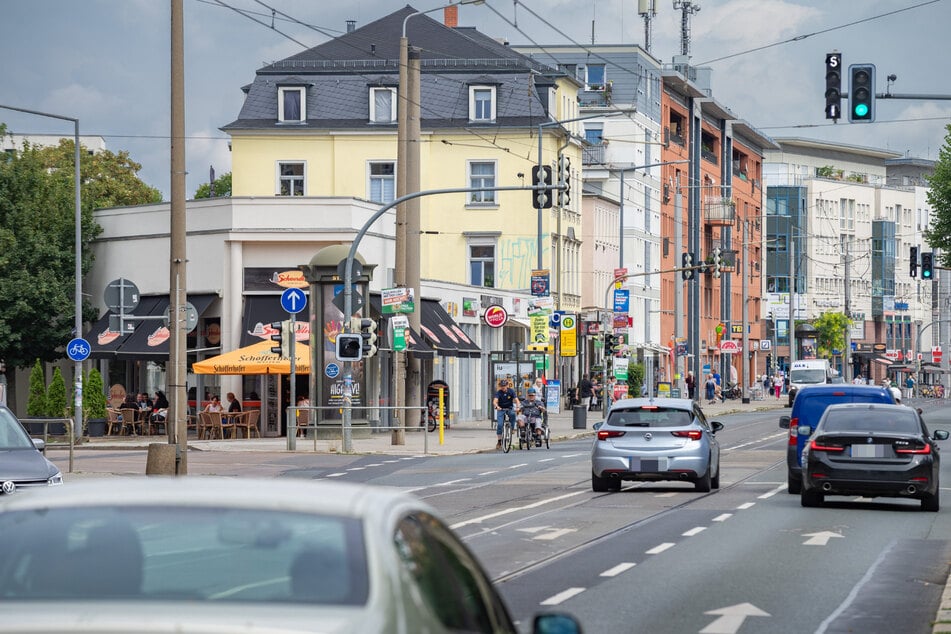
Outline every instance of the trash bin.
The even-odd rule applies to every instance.
[[[573,416],[573,429],[586,429],[586,416],[587,412],[586,408],[579,406],[572,408]]]

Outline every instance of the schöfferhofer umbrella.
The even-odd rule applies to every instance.
[[[277,354],[271,353],[271,347],[276,344],[268,339],[215,357],[196,362],[191,366],[196,374],[233,375],[284,374],[290,374],[290,360]],[[310,349],[308,345],[297,342],[295,352],[296,365],[295,372],[301,374],[308,374],[310,370]]]

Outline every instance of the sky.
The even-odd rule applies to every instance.
[[[691,65],[711,67],[713,98],[768,136],[809,138],[891,150],[914,158],[937,159],[951,121],[951,99],[879,99],[873,124],[832,123],[824,118],[824,54],[836,50],[843,54],[843,64],[870,63],[877,65],[877,94],[886,92],[886,76],[897,75],[889,91],[895,95],[951,95],[951,48],[946,31],[951,22],[951,0],[691,0],[700,10],[689,16]],[[1,0],[5,29],[0,45],[0,104],[80,119],[80,134],[101,135],[112,152],[126,150],[142,167],[139,177],[169,197],[170,63],[170,1],[163,0]],[[252,82],[257,69],[344,33],[347,19],[363,26],[407,4],[398,0],[184,0],[185,45],[187,197],[208,179],[210,166],[220,175],[231,170],[227,136],[219,128],[236,119],[244,99],[241,87]],[[487,0],[484,5],[459,6],[459,23],[514,44],[644,44],[644,23],[637,13],[638,0]],[[681,52],[681,11],[673,9],[672,0],[656,0],[651,53],[665,64]],[[13,133],[73,135],[73,123],[0,109],[0,119]],[[445,6],[445,0],[409,2],[420,12]],[[441,19],[440,10],[429,15]]]

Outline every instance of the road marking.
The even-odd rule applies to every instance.
[[[644,553],[650,555],[659,554],[676,545],[673,543],[663,543],[647,551]]]
[[[732,517],[733,513],[724,513],[712,519],[714,520],[711,521],[719,522],[723,522]]]
[[[537,536],[532,539],[539,540],[550,541],[565,535],[576,531],[576,529],[566,528],[560,529],[553,529],[546,533]]]
[[[831,538],[844,538],[844,536],[838,533],[829,531],[822,531],[822,532],[803,534],[804,537],[809,537],[809,539],[803,543],[803,545],[820,546],[826,546]]]
[[[750,508],[754,506],[756,504],[752,502],[748,502],[748,503],[741,504],[741,505],[737,507],[737,510],[745,510]]]
[[[490,470],[492,471],[489,471],[477,474],[479,476],[485,476],[497,473],[499,471],[495,470]]]
[[[585,453],[573,453],[575,454],[570,454],[562,455],[561,458],[571,458],[579,456],[585,455]]]
[[[344,472],[338,472],[336,473],[329,474],[325,477],[329,478],[343,476],[347,474]]]
[[[682,532],[682,536],[688,537],[697,535],[698,534],[706,529],[706,527],[696,527],[683,533]]]
[[[356,467],[352,468],[348,468],[347,471],[356,471],[363,470],[367,467]]]
[[[396,463],[399,461],[397,460],[387,460],[386,459],[385,464],[391,464]]]
[[[383,463],[372,463],[374,464],[365,465],[368,467],[376,467],[383,466]]]
[[[450,486],[458,483],[468,481],[472,478],[462,478],[460,479],[437,483],[431,486],[437,487],[440,486]]]
[[[587,494],[587,490],[569,493],[551,498],[541,500],[524,506],[507,508],[499,511],[451,525],[450,528],[454,530],[468,525],[481,523],[485,521],[516,512],[536,508],[543,505],[559,501],[583,494]]]
[[[655,495],[655,497],[660,498],[666,498],[673,497],[677,495],[679,495],[675,492],[667,492],[669,493],[664,493]]]
[[[585,588],[577,587],[571,587],[541,602],[541,605],[557,605],[585,591]]]
[[[785,483],[768,492],[759,496],[758,499],[767,499],[786,489],[787,485]]]
[[[747,617],[755,616],[766,617],[772,616],[770,614],[749,603],[743,603],[735,605],[705,612],[703,613],[710,615],[718,615],[719,617],[702,630],[700,630],[700,634],[735,634],[740,628]]]
[[[543,462],[552,461],[555,459],[553,458],[547,458],[545,459],[540,459],[539,462]]]
[[[518,464],[507,467],[507,469],[515,469],[523,467],[528,465],[528,463],[522,463]]]
[[[637,564],[630,562],[632,563],[622,563],[615,566],[599,574],[602,577],[613,577],[618,575],[628,570]]]

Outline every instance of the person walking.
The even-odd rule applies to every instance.
[[[519,404],[518,398],[514,391],[509,385],[508,380],[503,378],[499,382],[499,387],[494,396],[493,401],[493,405],[496,412],[496,420],[497,442],[496,449],[501,449],[502,443],[502,433],[505,419],[507,415],[511,423],[515,426],[515,411]]]
[[[707,374],[707,378],[704,386],[705,388],[705,396],[708,404],[713,404],[715,401],[716,382],[715,381],[712,373]]]
[[[589,410],[594,392],[593,391],[593,383],[589,378],[588,374],[584,374],[579,384],[579,397],[581,401],[582,409]]]
[[[696,379],[692,370],[689,370],[685,379],[685,383],[687,388],[688,397],[691,401],[695,399],[696,387]]]
[[[906,393],[905,394],[905,398],[908,399],[914,397],[915,380],[910,373],[906,379],[905,386]]]
[[[773,385],[775,393],[775,397],[780,400],[784,381],[782,375],[778,374],[773,378]]]

